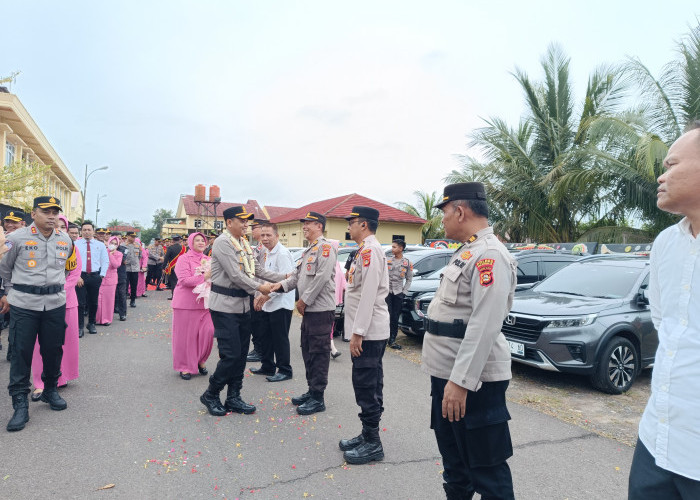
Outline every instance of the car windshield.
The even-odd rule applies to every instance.
[[[636,282],[644,268],[635,266],[619,265],[611,262],[601,263],[574,263],[560,270],[532,289],[538,292],[559,293],[564,294],[603,298],[621,298],[627,296]]]

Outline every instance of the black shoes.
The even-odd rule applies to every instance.
[[[189,380],[191,379],[191,375],[190,373],[180,372],[180,378],[182,378],[184,380]]]
[[[219,396],[219,392],[211,391],[211,386],[200,396],[200,400],[207,409],[210,414],[214,416],[224,416],[228,413],[221,403]]]
[[[261,355],[254,349],[250,351],[246,358],[247,362],[261,362],[262,360]]]
[[[397,350],[401,350],[402,346],[396,343],[396,335],[394,335],[389,337],[388,342],[388,346],[393,349]]]
[[[338,358],[342,353],[339,351],[334,352],[336,353],[331,353],[331,357],[334,359]]]
[[[135,300],[132,300],[130,303],[130,307],[133,308],[137,307],[136,306]]]
[[[12,397],[14,412],[13,416],[8,423],[6,427],[8,432],[21,431],[29,420],[27,394],[21,394],[19,395],[13,395]]]
[[[271,376],[266,377],[267,382],[278,382],[288,380],[292,378],[292,376],[284,373],[279,372]]]
[[[126,319],[126,315],[120,315],[119,318],[120,321],[126,321],[127,317]]]
[[[310,393],[309,398],[303,403],[297,407],[297,413],[301,415],[308,415],[316,413],[325,411],[326,409],[323,397],[323,393]]]
[[[349,439],[341,439],[339,442],[339,446],[340,450],[344,451],[348,451],[355,448],[364,442],[364,438],[362,433],[357,436],[353,438]]]
[[[362,434],[359,436],[350,440],[341,440],[339,446],[342,448],[344,441],[347,447],[353,442],[357,442],[355,446],[343,452],[343,456],[347,463],[358,465],[365,464],[373,461],[384,460],[384,454],[383,449],[379,435],[379,431],[378,427],[363,426]],[[360,442],[355,441],[360,437]]]
[[[311,394],[308,392],[305,393],[299,396],[292,398],[292,404],[297,406],[302,404],[309,400],[311,398]]]
[[[40,400],[49,404],[51,409],[57,411],[65,410],[67,408],[67,404],[65,400],[59,395],[57,390],[54,386],[54,388],[45,388],[43,392],[41,393]]]
[[[403,347],[395,342],[389,344],[389,347],[396,350],[401,350],[402,348]]]
[[[251,414],[256,411],[256,407],[252,405],[246,403],[241,399],[239,394],[234,394],[229,395],[226,400],[224,405],[227,410],[232,412],[246,414]]]
[[[79,330],[79,338],[83,338],[84,336],[84,330],[85,329],[81,328]]]
[[[198,366],[198,370],[200,375],[207,375],[208,373],[208,371],[206,367]]]
[[[146,297],[149,295],[143,294],[139,297]]]
[[[87,329],[90,334],[96,334],[97,332],[96,327],[94,323],[90,323],[89,325],[88,323]]]
[[[274,376],[275,372],[274,371],[270,371],[264,370],[261,368],[251,368],[250,371],[252,373],[258,375]]]

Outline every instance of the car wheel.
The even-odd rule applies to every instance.
[[[591,377],[591,382],[597,389],[610,394],[620,394],[626,392],[632,385],[639,371],[640,365],[639,356],[636,348],[632,342],[623,337],[616,336],[611,339],[605,348],[601,352],[597,365],[596,371]]]

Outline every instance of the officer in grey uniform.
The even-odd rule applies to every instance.
[[[403,252],[406,246],[405,241],[400,239],[393,240],[391,249],[393,256],[387,260],[389,275],[389,293],[386,299],[390,317],[390,334],[388,344],[392,349],[401,349],[401,345],[397,344],[396,340],[398,332],[398,322],[405,296],[411,286],[413,275],[413,267],[410,261],[404,257]]]
[[[297,411],[301,416],[325,411],[324,391],[327,386],[331,347],[331,331],[335,316],[335,270],[337,259],[337,253],[334,247],[323,235],[326,223],[326,216],[316,212],[309,212],[299,221],[303,223],[303,233],[309,244],[302,254],[295,272],[287,279],[280,283],[285,293],[297,287],[299,294],[297,309],[303,317],[301,327],[301,349],[306,371],[308,391],[300,396],[292,398],[292,403],[298,406]]]
[[[284,278],[285,274],[269,272],[257,266],[250,247],[245,237],[248,220],[254,216],[242,206],[233,206],[223,212],[226,229],[214,242],[212,251],[211,270],[212,285],[209,301],[209,308],[219,351],[219,360],[215,372],[210,376],[208,388],[199,399],[213,416],[223,416],[229,411],[246,414],[255,413],[255,406],[245,403],[240,396],[251,333],[250,296],[257,292],[267,295],[271,292],[272,284],[259,284],[256,277],[275,282]],[[227,398],[224,405],[221,404],[219,393],[228,385]]]
[[[58,230],[58,215],[61,208],[59,199],[43,195],[34,199],[33,222],[29,227],[18,229],[8,236],[10,247],[0,262],[0,273],[8,295],[0,300],[0,306],[3,313],[10,307],[12,311],[10,327],[13,349],[11,358],[9,390],[15,412],[7,426],[8,431],[21,431],[29,419],[27,395],[30,391],[30,374],[33,351],[37,336],[43,363],[43,372],[41,376],[45,386],[40,399],[48,403],[53,410],[63,410],[68,406],[58,393],[57,387],[65,337],[65,320],[66,298],[64,287],[67,273],[77,266],[74,245],[68,234]]]
[[[379,222],[379,212],[372,207],[356,206],[347,218],[350,237],[360,245],[350,267],[345,298],[345,319],[344,334],[350,341],[350,353],[352,357],[352,381],[356,401],[361,410],[359,414],[362,425],[362,433],[354,438],[341,440],[339,446],[344,452],[344,459],[350,464],[362,464],[385,458],[379,434],[379,425],[383,409],[383,357],[389,332],[389,315],[386,300],[389,289],[389,280],[386,256],[375,235]]]
[[[142,252],[141,246],[135,243],[136,233],[134,232],[128,232],[126,235],[127,239],[126,250],[124,254],[126,265],[127,281],[129,286],[130,300],[130,307],[136,307],[136,297],[138,285],[139,272],[141,271],[141,264],[140,264]]]
[[[443,221],[446,237],[464,243],[454,254],[446,267],[436,294],[429,307],[427,325],[423,346],[422,368],[431,378],[432,409],[431,422],[444,463],[443,484],[448,499],[471,498],[476,491],[485,499],[514,499],[511,473],[506,460],[513,454],[508,422],[510,417],[506,404],[505,394],[511,377],[511,357],[508,343],[501,331],[501,327],[511,308],[516,281],[516,263],[488,224],[488,210],[484,185],[477,182],[450,184],[445,187],[443,199],[437,206],[444,211]]]

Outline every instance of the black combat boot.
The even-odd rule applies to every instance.
[[[21,394],[17,395],[13,395],[12,398],[14,412],[13,416],[7,425],[7,431],[12,432],[24,429],[25,425],[29,420],[28,409],[28,400],[26,394]]]
[[[293,405],[299,406],[300,405],[306,402],[311,396],[310,392],[307,392],[297,397],[293,397],[291,401]]]
[[[354,448],[344,452],[343,456],[346,461],[351,464],[363,464],[378,460],[383,460],[384,456],[383,448],[379,436],[379,428],[363,425],[362,437],[364,441]]]
[[[247,414],[251,414],[256,411],[256,407],[243,401],[240,396],[240,389],[235,389],[229,386],[228,391],[227,398],[224,405],[227,410],[233,412]]]
[[[446,500],[471,500],[474,496],[475,492],[473,489],[470,491],[466,491],[461,487],[444,483],[443,482],[443,486],[446,494]]]
[[[303,415],[308,415],[319,412],[322,412],[326,410],[323,392],[309,391],[309,398],[303,403],[297,407],[298,414]]]
[[[45,387],[40,397],[40,400],[49,404],[51,409],[57,411],[65,410],[67,408],[67,404],[65,400],[59,395],[56,387]]]
[[[228,413],[221,403],[219,395],[220,391],[216,389],[210,384],[208,388],[200,397],[200,401],[204,404],[211,415],[216,416],[224,416]]]
[[[355,448],[364,442],[364,438],[361,432],[359,435],[353,438],[349,439],[341,439],[339,442],[339,446],[340,450],[345,451],[351,450]]]

